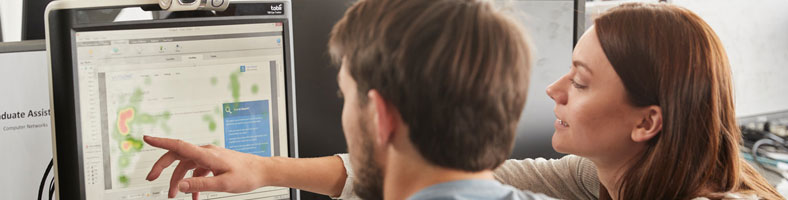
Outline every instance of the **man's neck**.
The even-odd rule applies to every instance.
[[[487,170],[476,172],[469,172],[435,166],[426,162],[421,156],[406,156],[400,152],[389,154],[389,160],[385,170],[384,189],[384,199],[391,200],[395,200],[406,199],[416,193],[430,186],[441,183],[460,180],[477,179],[483,179],[494,180],[492,170]]]

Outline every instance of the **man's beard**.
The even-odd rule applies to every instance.
[[[368,200],[383,200],[383,178],[382,169],[375,163],[374,156],[374,141],[371,134],[373,134],[368,127],[367,118],[362,116],[358,121],[362,132],[361,135],[362,143],[361,141],[362,148],[361,152],[353,152],[357,154],[361,153],[360,158],[360,162],[362,166],[354,166],[356,174],[356,176],[353,183],[355,192],[360,198]]]

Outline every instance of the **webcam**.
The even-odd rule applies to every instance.
[[[222,11],[226,10],[229,5],[229,0],[159,0],[159,5],[163,10],[172,11],[184,11],[205,10]]]

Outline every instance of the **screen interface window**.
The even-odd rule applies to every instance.
[[[177,163],[170,166],[157,180],[150,182],[144,179],[153,164],[166,151],[144,144],[143,135],[180,139],[198,145],[210,144],[241,152],[267,157],[276,156],[288,156],[286,110],[283,23],[270,23],[103,31],[75,32],[78,81],[78,128],[81,132],[81,152],[87,199],[166,199],[170,176]],[[206,192],[200,194],[203,199],[289,199],[289,188],[264,187],[248,193],[237,194]],[[191,199],[191,195],[180,193],[176,198]]]

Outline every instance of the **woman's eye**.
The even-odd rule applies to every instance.
[[[578,84],[574,79],[570,79],[572,86],[579,89],[585,89],[586,87],[586,86]]]

